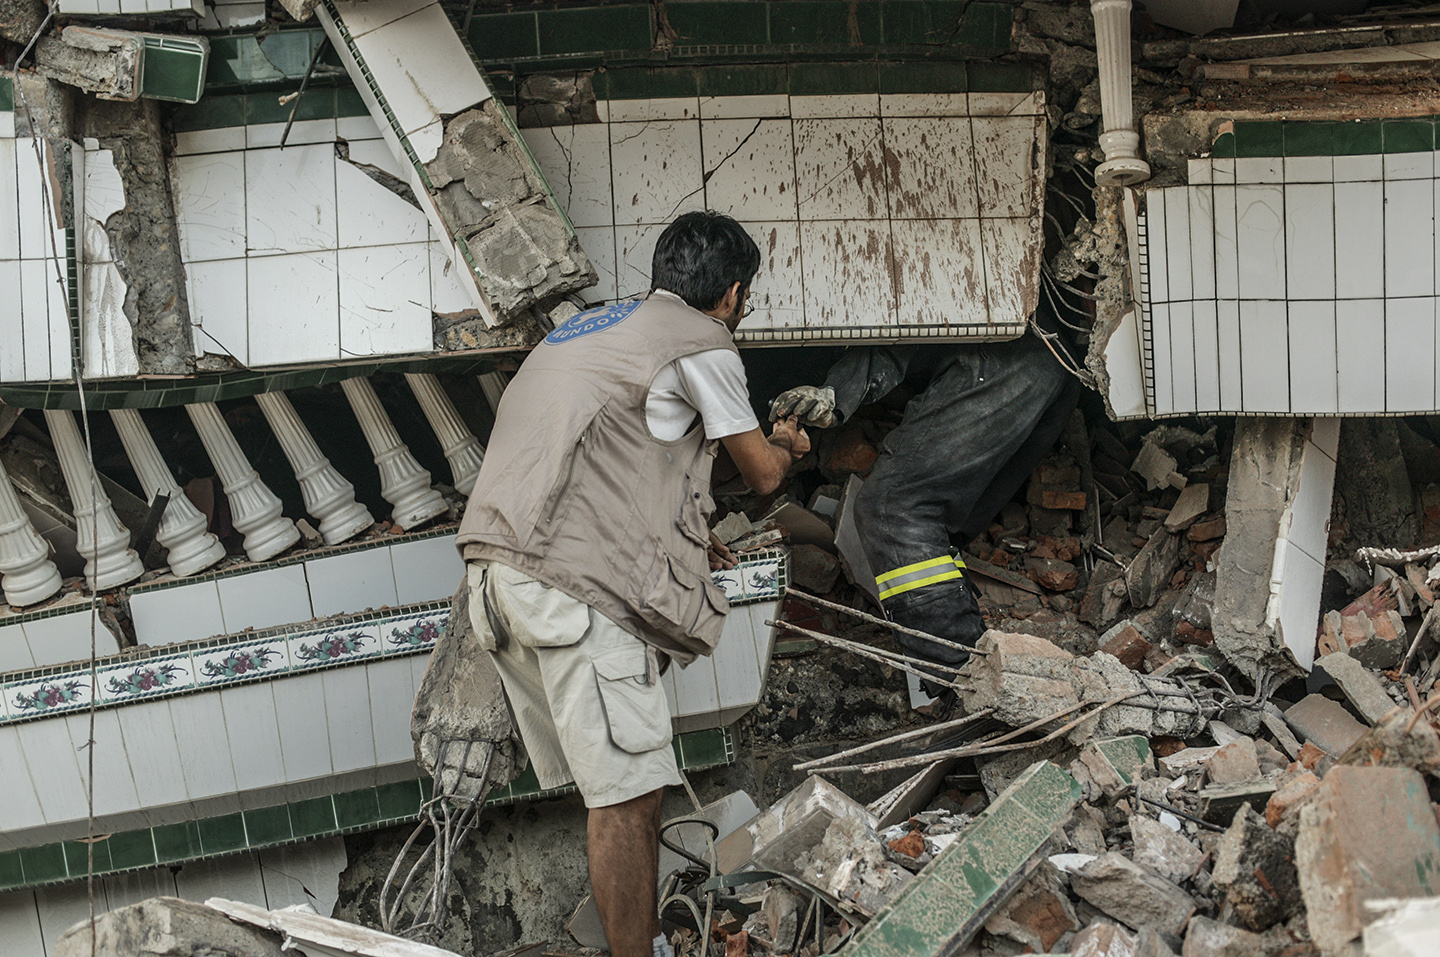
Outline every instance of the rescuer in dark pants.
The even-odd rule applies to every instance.
[[[886,616],[893,622],[972,647],[985,630],[974,592],[965,577],[963,560],[954,556],[952,540],[966,542],[984,530],[1055,443],[1077,401],[1080,385],[1033,330],[1013,341],[969,345],[853,347],[829,370],[824,387],[803,386],[783,393],[772,402],[771,419],[796,413],[803,424],[829,428],[848,420],[860,406],[879,400],[903,382],[915,390],[901,421],[885,438],[880,455],[855,504],[857,525]],[[897,632],[896,639],[909,655],[937,664],[936,676],[948,677],[969,656],[964,652]]]

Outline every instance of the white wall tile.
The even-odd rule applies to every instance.
[[[297,563],[219,579],[217,583],[227,632],[235,633],[246,629],[308,621],[313,617],[304,565]]]
[[[762,117],[788,117],[790,112],[789,97],[784,94],[764,94],[756,95],[708,97],[700,97],[698,103],[699,112],[702,119],[757,118]]]
[[[218,692],[228,731],[228,745],[238,784],[245,790],[279,785],[286,782],[272,682],[261,682],[224,687]]]
[[[90,611],[83,610],[66,614],[26,621],[22,626],[37,667],[83,660],[88,661],[91,655],[92,624]],[[94,624],[94,641],[96,653],[101,656],[117,654],[120,649],[116,636],[98,619]]]
[[[1198,412],[1218,412],[1221,407],[1219,354],[1219,337],[1217,305],[1213,299],[1197,300],[1192,304],[1193,324],[1195,404]]]
[[[19,260],[20,238],[19,203],[16,168],[17,150],[20,145],[15,139],[0,138],[0,261]]]
[[[758,701],[761,690],[761,671],[758,661],[754,635],[756,621],[751,609],[768,610],[772,615],[775,611],[775,604],[767,603],[734,609],[727,615],[722,635],[713,655],[720,709],[751,705]]]
[[[1434,185],[1431,180],[1387,180],[1384,185],[1385,283],[1385,298],[1427,296],[1435,294],[1434,211]]]
[[[896,220],[892,224],[897,271],[899,324],[986,323],[988,314],[984,265],[982,259],[981,220],[910,221]]]
[[[741,331],[764,328],[799,327],[804,325],[803,275],[798,222],[748,222],[742,224],[759,246],[761,254],[760,270],[751,286],[750,304],[754,306],[756,313],[743,321]]]
[[[986,141],[983,156],[980,143],[972,143],[971,124],[963,117],[912,117],[885,120],[883,133],[886,163],[884,192],[891,218],[924,220],[978,217],[982,214],[995,217],[1027,215],[1025,192],[1014,187],[1027,178],[1010,167],[1018,163],[1028,163],[1029,152],[1021,149],[1013,159],[1001,150],[1014,145],[1003,136],[1007,128],[1004,120],[987,119],[987,135],[1000,142]],[[983,160],[981,183],[977,188],[976,168]]]
[[[161,589],[132,593],[129,602],[138,641],[143,644],[160,645],[181,641],[198,640],[227,633],[221,611],[218,591],[213,580]]]
[[[1280,570],[1281,587],[1278,620],[1278,628],[1286,645],[1294,655],[1302,668],[1309,668],[1314,658],[1324,571],[1322,564],[1283,540],[1277,547],[1277,566]]]
[[[1236,158],[1236,184],[1267,184],[1283,182],[1283,159],[1279,157]]]
[[[706,206],[745,221],[770,221],[793,220],[797,218],[794,151],[790,119],[727,119],[701,121]]]
[[[247,264],[247,291],[249,322],[250,362],[256,366],[340,358],[339,300],[336,251],[331,251],[250,258]]]
[[[1218,299],[1239,299],[1239,275],[1236,203],[1236,193],[1233,186],[1215,185],[1212,190],[1214,225],[1214,252],[1216,276],[1216,294]]]
[[[126,204],[123,182],[115,165],[112,150],[87,150],[84,157],[83,205],[84,215],[103,224],[110,216],[124,208]]]
[[[416,686],[412,671],[412,662],[403,658],[389,658],[370,661],[364,667],[368,681],[368,692],[371,705],[371,726],[375,747],[375,764],[382,767],[414,760],[414,745],[409,732],[409,719],[416,692]]]
[[[336,130],[337,136],[346,140],[353,147],[358,142],[368,140],[379,140],[383,138],[381,131],[370,115],[362,116],[336,117]]]
[[[1283,225],[1284,195],[1282,187],[1262,185],[1241,185],[1236,187],[1238,268],[1239,272],[1239,296],[1243,299],[1286,299],[1285,252]]]
[[[1196,373],[1193,310],[1191,302],[1171,302],[1169,309],[1170,315],[1170,345],[1173,406],[1175,412],[1196,410]]]
[[[1027,116],[975,117],[971,120],[976,180],[981,214],[985,216],[1010,217],[1037,215],[1040,211],[1044,187],[1044,160],[1042,135],[1043,118]],[[963,143],[957,130],[962,124],[954,124],[957,128],[955,141],[963,159]],[[890,126],[896,121],[886,123],[888,140]]]
[[[1037,280],[1040,271],[1041,231],[1038,219],[982,219],[980,226],[985,262],[986,295],[992,322],[1009,323],[1025,322],[1034,311],[1038,295]]]
[[[692,120],[698,119],[700,114],[698,97],[677,97],[670,98],[611,100],[606,101],[610,123]]]
[[[877,94],[831,94],[790,96],[790,115],[795,118],[828,118],[879,117],[879,98]]]
[[[25,757],[25,764],[30,770],[30,778],[45,821],[52,824],[86,818],[87,812],[86,788],[76,751],[77,744],[72,741],[67,724],[63,719],[50,718],[18,725],[20,745]]]
[[[30,138],[15,140],[17,170],[18,202],[18,218],[20,230],[20,258],[25,259],[40,259],[57,255],[64,255],[65,243],[61,205],[62,199],[54,189],[47,189],[43,184],[49,181],[49,176],[43,176]],[[46,145],[41,151],[48,162],[52,150]],[[50,202],[49,210],[45,207],[44,198],[48,195]]]
[[[67,279],[65,284],[55,281],[49,282],[46,286],[48,297],[49,353],[49,379],[56,380],[69,378],[72,373],[72,341],[73,335],[70,318],[70,305]],[[63,258],[46,262],[48,273],[52,278],[58,271],[64,273],[68,271],[68,264]],[[79,304],[83,310],[83,301]]]
[[[684,668],[671,668],[675,671],[676,717],[710,714],[719,710],[720,702],[715,662],[712,657],[702,656]]]
[[[555,194],[556,200],[576,227],[608,226],[614,223],[609,128],[606,123],[523,129],[521,133]]]
[[[1192,186],[1201,185],[1209,185],[1214,182],[1212,160],[1208,158],[1202,159],[1189,159],[1187,166],[1187,184]]]
[[[634,296],[649,290],[654,247],[664,229],[665,224],[644,224],[616,227],[617,271],[617,297],[623,299]]]
[[[364,57],[403,131],[409,135],[437,118],[458,114],[488,99],[489,91],[441,6],[437,3],[378,28],[355,40],[355,45]]]
[[[1338,399],[1340,413],[1373,413],[1385,411],[1386,359],[1385,302],[1380,299],[1337,300],[1336,307],[1337,342],[1345,345],[1338,352]]]
[[[196,352],[231,356],[244,366],[250,363],[247,262],[244,258],[191,264],[186,265],[188,298]],[[275,260],[269,260],[266,268],[273,272]]]
[[[337,258],[339,270],[340,352],[346,356],[427,353],[435,348],[430,299],[430,255],[426,242],[338,250]]]
[[[1329,183],[1333,181],[1334,173],[1332,156],[1294,156],[1284,158],[1284,178],[1287,183]]]
[[[333,145],[337,135],[336,119],[297,120],[291,125],[287,136],[285,122],[246,125],[246,148],[253,149],[279,147],[283,138],[287,150],[294,146],[317,144]]]
[[[338,243],[340,248],[428,242],[430,226],[424,212],[370,177],[361,166],[371,166],[405,181],[404,173],[381,139],[350,144],[349,162],[339,160],[335,163]]]
[[[20,731],[34,726],[27,724],[0,727],[0,765],[6,772],[0,775],[0,832],[13,831],[44,825],[45,821],[21,744]]]
[[[1336,334],[1335,303],[1328,301],[1310,301],[1292,300],[1288,306],[1289,323],[1292,410],[1297,414],[1338,412],[1338,356]]]
[[[1165,209],[1165,239],[1167,251],[1167,285],[1170,302],[1190,301],[1194,296],[1192,275],[1189,189],[1182,187],[1171,187],[1161,191]]]
[[[1171,303],[1155,303],[1150,309],[1151,331],[1151,366],[1153,378],[1153,389],[1152,400],[1156,415],[1166,415],[1175,411],[1171,341]]]
[[[187,862],[174,871],[176,896],[199,903],[216,896],[264,907],[266,903],[263,881],[257,857],[254,851],[211,859]]]
[[[880,119],[855,117],[851,118],[795,119],[793,123],[799,215],[802,220],[877,219],[886,215],[883,163],[884,148]]]
[[[1378,182],[1337,182],[1334,187],[1335,217],[1334,233],[1337,243],[1337,260],[1345,264],[1345,268],[1336,271],[1334,281],[1337,297],[1342,299],[1381,298],[1385,293],[1385,208],[1384,185]]]
[[[1311,431],[1309,439],[1322,453],[1332,459],[1338,460],[1338,443],[1342,420],[1337,417],[1317,418],[1312,421]]]
[[[896,299],[889,221],[802,222],[800,228],[807,325],[841,326],[890,324],[896,320]]]
[[[1335,298],[1336,246],[1334,189],[1329,183],[1321,184],[1292,184],[1285,187],[1285,241],[1287,286],[1290,300],[1329,300]]]
[[[358,667],[345,667],[321,671],[333,769],[337,773],[374,767],[376,763],[376,749],[372,723],[372,707],[366,670]]]
[[[1289,409],[1289,344],[1286,303],[1273,301],[1240,301],[1242,355],[1242,375],[1244,411],[1252,413],[1287,413]]]
[[[616,257],[616,231],[613,226],[576,227],[576,234],[587,256],[597,271],[598,282],[583,293],[584,298],[591,303],[618,299]]]
[[[453,595],[464,572],[464,564],[455,545],[454,535],[399,543],[387,549],[392,564],[397,603],[402,604],[448,599]]]
[[[64,885],[36,888],[33,892],[46,946],[46,954],[58,954],[56,944],[61,935],[70,928],[89,917],[89,891],[83,882]]]
[[[0,297],[0,341],[8,343],[7,347],[0,350],[0,381],[21,381],[25,379],[26,350],[23,346],[24,338],[24,326],[22,313],[23,291],[21,287],[22,264],[18,260],[0,261],[0,288],[8,291]]]
[[[1283,516],[1279,531],[1281,537],[1323,566],[1326,556],[1332,494],[1336,472],[1336,461],[1322,452],[1314,443],[1307,442],[1304,449],[1298,486],[1294,500]]]
[[[989,115],[1042,115],[1045,111],[1045,95],[1042,90],[1027,93],[1011,92],[972,92],[968,94],[969,113],[974,116]]]
[[[309,584],[312,608],[316,617],[359,612],[398,604],[394,574],[388,549],[368,549],[342,553],[305,562],[305,571]]]
[[[32,259],[20,261],[20,301],[23,325],[23,358],[26,381],[38,381],[50,378],[50,363],[51,351],[50,334],[51,288],[55,283],[53,260]],[[7,351],[14,346],[9,344]]]
[[[175,156],[202,153],[236,151],[244,149],[246,140],[244,126],[213,129],[176,132]]]
[[[1388,180],[1403,179],[1431,179],[1434,175],[1434,152],[1385,153],[1383,157],[1384,178]]]
[[[265,4],[258,0],[254,2],[216,5],[214,12],[219,29],[228,30],[236,30],[257,25],[264,22],[266,18]]]
[[[475,306],[456,267],[451,261],[447,244],[433,238],[429,243],[431,306],[432,311],[444,315],[474,310]]]
[[[213,694],[193,694],[168,699],[177,743],[179,762],[188,796],[192,801],[215,796],[234,793],[238,788],[229,745],[230,739],[220,696]]]
[[[247,243],[252,256],[334,249],[337,243],[335,158],[333,145],[314,144],[275,149],[246,150],[245,159],[245,194]]]
[[[347,867],[348,862],[344,838],[331,837],[261,851],[257,854],[268,907],[274,909],[303,904],[312,905],[321,916],[331,916],[339,894],[339,876]]]
[[[338,0],[336,8],[352,37],[361,37],[381,27],[435,4],[436,0],[393,0],[380,4],[374,4],[360,0]]]
[[[137,797],[142,807],[152,808],[186,802],[189,797],[183,774],[176,765],[178,746],[177,732],[168,699],[130,704],[117,710],[126,751],[137,790]],[[219,748],[218,740],[211,745]]]
[[[35,663],[28,646],[22,626],[18,624],[0,626],[0,675],[6,672],[25,670],[35,667]],[[4,713],[5,703],[0,701],[0,714]]]
[[[93,775],[94,811],[97,816],[136,811],[141,808],[134,779],[121,733],[118,709],[101,709],[94,713]],[[90,714],[69,714],[64,719],[69,726],[72,742],[76,748],[81,767],[82,779],[88,777],[89,756],[83,747],[90,738]]]
[[[1413,412],[1434,410],[1435,406],[1435,368],[1436,364],[1435,301],[1433,297],[1387,298],[1385,305],[1385,325],[1386,412]]]
[[[699,120],[638,123],[611,123],[610,129],[615,222],[619,224],[667,223],[680,213],[704,207],[704,198]]]
[[[1215,225],[1213,205],[1213,189],[1207,186],[1187,188],[1189,230],[1190,272],[1193,297],[1197,300],[1214,299],[1216,294]]]
[[[924,94],[909,93],[905,94],[880,94],[880,114],[885,117],[951,117],[963,122],[972,114],[967,95],[963,93],[934,93]],[[987,115],[1007,115],[1011,110],[997,109],[987,111]],[[1014,94],[1016,104],[1027,94]]]
[[[1338,155],[1333,157],[1334,175],[1337,182],[1381,181],[1384,177],[1383,156],[1379,154],[1364,154],[1362,155]]]
[[[311,672],[273,682],[276,714],[287,781],[298,782],[328,776],[332,769],[327,711],[322,676],[324,672]]]
[[[1216,304],[1218,330],[1220,411],[1235,413],[1243,410],[1243,388],[1241,372],[1241,335],[1239,303],[1234,300],[1219,300]]]
[[[16,957],[45,957],[45,939],[41,930],[34,892],[29,889],[0,893],[0,940],[5,940]]]
[[[1171,298],[1168,279],[1169,263],[1169,251],[1167,246],[1166,205],[1163,190],[1152,190],[1147,193],[1144,213],[1147,257],[1146,266],[1149,301],[1153,303],[1169,302]]]

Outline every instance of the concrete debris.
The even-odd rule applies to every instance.
[[[1278,828],[1292,818],[1304,801],[1314,793],[1319,784],[1319,778],[1309,770],[1298,769],[1287,774],[1282,783],[1266,802],[1265,813],[1266,823],[1272,828]]]
[[[1417,721],[1408,709],[1397,708],[1362,735],[1338,760],[1339,765],[1411,768],[1434,775],[1440,775],[1440,733],[1426,721]]]
[[[1347,654],[1368,668],[1385,669],[1398,665],[1405,650],[1407,633],[1403,619],[1397,609],[1382,610],[1374,620],[1363,609],[1352,615],[1343,615],[1337,611],[1328,612],[1321,623],[1321,633],[1317,645],[1317,653],[1323,656],[1334,654]]]
[[[47,7],[43,0],[0,0],[0,37],[16,43],[27,44],[44,23]]]
[[[1313,744],[1327,754],[1337,757],[1345,752],[1365,733],[1365,727],[1338,703],[1319,694],[1310,694],[1284,713],[1285,720],[1300,741]]]
[[[754,531],[755,527],[743,511],[734,511],[712,527],[712,531],[722,544],[728,544],[749,535]]]
[[[1206,853],[1183,835],[1157,820],[1141,813],[1135,813],[1128,818],[1134,847],[1133,858],[1136,863],[1149,868],[1173,882],[1179,884],[1193,877],[1207,857]]]
[[[790,574],[792,584],[808,592],[819,595],[828,594],[834,587],[840,575],[840,566],[837,557],[815,545],[792,545],[790,552]]]
[[[1315,670],[1322,671],[1335,681],[1347,699],[1367,722],[1373,725],[1377,723],[1398,706],[1385,692],[1379,681],[1361,662],[1346,654],[1335,653],[1316,659]]]
[[[157,897],[97,916],[93,934],[88,921],[83,921],[66,931],[55,943],[51,953],[55,957],[194,957],[198,954],[241,955],[248,957],[283,957],[282,937],[268,930],[236,923],[218,910],[200,903],[169,897]]]
[[[1196,916],[1191,921],[1186,933],[1181,957],[1274,957],[1282,951],[1289,941],[1267,937],[1201,916]]]
[[[1082,748],[1078,760],[1091,780],[1096,783],[1105,797],[1112,799],[1135,787],[1147,771],[1153,772],[1154,766],[1149,742],[1138,734],[1123,737],[1091,741]]]
[[[1188,528],[1209,509],[1210,493],[1210,485],[1203,483],[1192,483],[1184,488],[1164,520],[1165,527],[1172,532],[1178,532]]]
[[[143,34],[128,31],[71,26],[55,34],[41,38],[35,48],[36,68],[42,75],[109,100],[135,101],[141,96],[145,41]]]
[[[1148,608],[1156,604],[1179,566],[1183,541],[1181,536],[1161,528],[1154,531],[1149,540],[1130,564],[1125,573],[1125,581],[1130,601],[1137,608]]]
[[[848,819],[855,821],[860,829],[873,832],[878,822],[874,815],[824,778],[813,776],[746,825],[753,842],[753,860],[757,866],[786,873],[795,872],[797,860],[807,855],[824,841],[831,825],[837,820]]]
[[[1293,839],[1271,828],[1264,819],[1247,804],[1240,807],[1216,849],[1212,875],[1213,882],[1224,894],[1225,900],[1240,922],[1252,931],[1260,931],[1289,919],[1301,908],[1302,902],[1295,865]]]
[[[1365,957],[1426,957],[1434,953],[1436,941],[1440,939],[1440,896],[1389,902],[1371,901],[1370,908],[1379,910],[1384,903],[1384,915],[1365,927],[1363,937]]]
[[[1301,808],[1295,858],[1311,936],[1323,953],[1341,953],[1378,916],[1364,905],[1369,901],[1387,898],[1431,897],[1440,894],[1440,828],[1421,774],[1409,768],[1367,768],[1336,766],[1322,779],[1314,799]]]
[[[1168,486],[1183,488],[1187,481],[1177,471],[1178,461],[1157,443],[1147,439],[1129,468],[1145,480],[1147,489],[1152,491]]]
[[[1132,928],[1150,927],[1164,933],[1180,935],[1196,908],[1195,901],[1177,886],[1154,871],[1112,851],[1105,854],[1081,868],[1072,878],[1072,887],[1077,895],[1102,912]]]
[[[1210,757],[1205,766],[1207,781],[1212,784],[1236,784],[1257,780],[1261,776],[1255,741],[1247,737],[1242,737],[1221,747]]]
[[[272,931],[284,938],[286,950],[296,950],[302,953],[327,955],[334,954],[358,957],[459,957],[451,951],[381,932],[367,927],[320,915],[308,904],[272,910],[241,902],[211,897],[204,905],[226,915],[233,920]]]
[[[1049,861],[1044,861],[1017,891],[1010,901],[985,923],[985,930],[992,935],[1006,937],[1041,953],[1047,953],[1067,934],[1080,929],[1080,924],[1058,871]],[[1071,947],[1072,954],[1077,952],[1073,941]]]

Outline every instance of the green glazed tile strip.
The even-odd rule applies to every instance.
[[[1436,125],[1440,117],[1429,116],[1394,120],[1328,121],[1235,121],[1233,132],[1220,133],[1213,142],[1210,154],[1212,158],[1269,158],[1285,156],[1337,156],[1391,153],[1427,152],[1437,149]],[[971,89],[975,89],[974,76],[979,64],[970,64]]]
[[[0,76],[0,111],[11,112],[14,108],[14,102],[13,81],[11,77],[5,76]]]
[[[111,834],[94,843],[94,872],[97,876],[286,845],[313,839],[382,828],[413,821],[433,792],[430,779],[414,779],[220,816]],[[88,875],[88,850],[85,841],[74,840],[0,852],[0,892],[82,879]],[[682,770],[699,770],[734,763],[734,738],[728,728],[692,732],[675,736],[672,745]],[[526,770],[514,783],[489,795],[485,805],[493,807],[573,793],[573,784],[546,791],[539,788],[533,770]]]

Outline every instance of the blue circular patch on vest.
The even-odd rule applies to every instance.
[[[630,301],[604,306],[577,314],[553,330],[543,341],[549,344],[562,344],[577,338],[612,327],[630,315],[642,304],[638,301]]]

